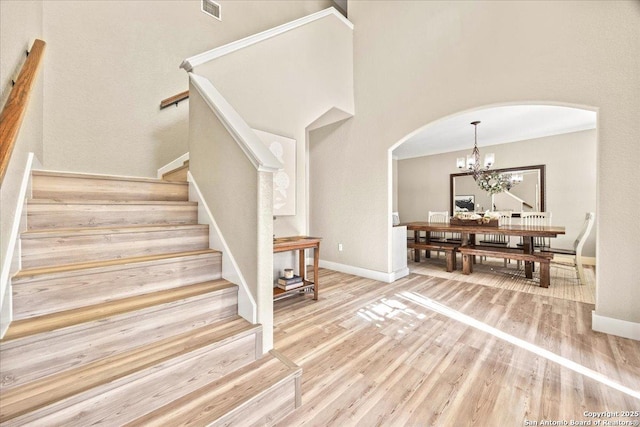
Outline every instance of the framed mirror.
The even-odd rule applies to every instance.
[[[522,181],[507,191],[492,195],[478,186],[470,172],[450,174],[450,212],[454,213],[460,211],[480,212],[491,211],[513,211],[512,217],[520,217],[520,212],[535,211],[545,211],[545,165],[530,166],[495,169],[491,172],[517,173],[522,175]]]

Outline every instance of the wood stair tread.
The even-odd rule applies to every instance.
[[[130,226],[108,227],[94,227],[72,228],[29,230],[21,233],[21,239],[29,239],[48,238],[63,237],[71,235],[76,236],[98,235],[107,234],[142,233],[202,229],[208,228],[207,224],[167,224],[155,225],[141,225]]]
[[[99,304],[15,321],[11,323],[2,341],[7,341],[39,333],[67,327],[77,324],[105,318],[119,314],[136,310],[155,305],[212,292],[226,290],[233,290],[237,286],[223,279],[207,282],[120,299]]]
[[[131,266],[141,263],[165,260],[170,260],[176,258],[195,256],[206,254],[220,254],[219,251],[212,249],[206,249],[202,250],[190,251],[153,255],[113,259],[109,260],[87,262],[26,269],[18,271],[12,278],[12,283],[17,284],[25,280],[40,276],[65,273],[77,272],[83,274],[88,270],[122,266]]]
[[[142,426],[193,425],[216,425],[225,419],[231,417],[258,396],[274,389],[288,379],[300,377],[302,369],[285,360],[276,352],[269,352],[260,359],[166,405],[126,425],[127,427]],[[247,424],[252,424],[245,419]]]
[[[253,325],[237,316],[233,319],[203,327],[139,347],[119,354],[115,354],[66,371],[60,372],[38,380],[4,391],[0,406],[0,423],[10,419],[101,385],[108,383],[169,360],[189,353],[206,346],[221,346],[226,343],[257,332],[261,330],[261,325]]]
[[[167,184],[171,185],[180,184],[188,185],[188,183],[163,181],[163,180],[156,178],[129,176],[111,175],[103,174],[77,173],[60,171],[42,170],[33,170],[32,173],[34,176],[51,177],[79,178],[84,179],[114,180],[115,181],[140,182],[159,184]]]
[[[14,318],[1,342],[0,352],[5,366],[0,366],[0,425],[16,425],[170,425],[185,423],[263,424],[275,421],[300,405],[300,368],[275,352],[262,356],[262,325],[254,325],[238,316],[238,286],[221,278],[222,253],[209,248],[209,225],[197,223],[197,203],[188,201],[189,182],[183,180],[189,165],[185,162],[169,180],[153,178],[42,170],[32,171],[32,198],[27,203],[27,230],[21,234],[21,258],[23,269],[12,277]]]
[[[139,205],[152,206],[156,205],[165,206],[163,205],[172,206],[197,206],[198,202],[186,201],[173,201],[169,200],[165,201],[161,200],[116,200],[84,199],[49,199],[42,198],[38,199],[29,199],[27,204],[36,205],[34,204],[45,205],[58,205],[62,204],[67,205],[123,205],[127,206],[134,205]]]
[[[9,389],[106,357],[118,352],[124,352],[147,344],[209,325],[215,325],[221,322],[232,322],[239,318],[237,314],[237,292],[224,291],[192,296],[178,301],[174,301],[75,325],[66,328],[43,332],[0,343],[0,394]]]

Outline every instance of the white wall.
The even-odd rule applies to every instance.
[[[640,51],[640,1],[545,2],[461,2],[358,1],[349,3],[349,16],[354,24],[356,115],[341,126],[325,131],[315,142],[320,149],[311,153],[310,167],[314,173],[311,183],[312,204],[330,206],[322,218],[312,218],[311,228],[329,241],[342,240],[345,250],[340,253],[331,245],[325,245],[322,258],[374,271],[390,271],[389,215],[392,195],[389,148],[423,125],[461,111],[508,103],[540,102],[561,103],[598,109],[597,191],[598,256],[596,313],[607,318],[640,323],[638,274],[640,230],[634,215],[623,215],[621,209],[633,213],[640,209],[640,199],[628,196],[636,193],[640,175],[637,163],[640,153],[637,137],[640,133],[640,63],[634,53]]]
[[[188,89],[188,77],[179,67],[182,59],[325,8],[331,4],[330,0],[292,1],[218,1],[222,6],[222,22],[200,12],[200,1],[71,1],[57,0],[44,2],[44,34],[48,43],[47,78],[45,105],[45,167],[54,169],[145,176],[155,176],[156,169],[187,152],[188,101],[159,112],[159,103],[163,99]]]
[[[496,157],[495,168],[503,168],[536,165],[542,164],[546,165],[545,210],[552,213],[552,224],[566,226],[566,234],[553,240],[554,247],[570,249],[583,224],[586,212],[596,212],[596,130],[589,130],[519,142],[483,147],[481,153],[493,152]],[[456,158],[465,156],[471,151],[472,146],[467,150],[459,151],[398,161],[398,201],[402,221],[426,220],[428,211],[450,211],[450,174],[460,172],[456,168]],[[595,257],[596,229],[595,226],[584,249],[584,256]],[[483,201],[476,197],[476,202],[482,205],[484,210],[490,209],[490,197]],[[473,182],[474,192],[483,193]],[[464,191],[457,194],[468,194]],[[515,186],[514,193],[519,189]]]

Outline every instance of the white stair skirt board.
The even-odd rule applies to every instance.
[[[12,307],[12,290],[10,280],[10,276],[21,268],[20,261],[20,245],[18,237],[19,233],[27,229],[26,218],[27,213],[25,208],[26,200],[30,195],[31,191],[31,176],[32,170],[41,166],[40,161],[36,158],[34,153],[29,153],[27,159],[22,179],[15,206],[2,206],[5,213],[13,208],[15,213],[11,227],[4,263],[1,267],[0,274],[0,339],[4,336],[13,318]]]

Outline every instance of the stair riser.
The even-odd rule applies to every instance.
[[[28,230],[60,228],[105,227],[137,225],[190,224],[197,224],[197,206],[189,204],[185,205],[121,205],[69,204],[34,204],[28,204],[27,224]]]
[[[181,229],[156,230],[143,232],[127,232],[92,234],[71,234],[64,236],[25,238],[21,238],[22,258],[22,268],[26,269],[93,261],[100,261],[139,256],[143,256],[208,249],[208,227],[204,226],[195,228]]]
[[[27,211],[28,230],[21,235],[20,246],[21,271],[13,277],[13,322],[0,345],[0,425],[41,426],[128,425],[209,425],[272,424],[300,405],[300,368],[275,353],[262,354],[262,326],[250,324],[238,315],[238,287],[221,278],[221,254],[209,249],[209,226],[197,225],[197,205],[188,202],[188,184],[139,178],[110,177],[35,171],[32,176],[32,196]],[[185,167],[167,179],[182,179]]]
[[[2,360],[2,380],[0,391],[4,391],[58,372],[86,364],[118,352],[122,352],[225,319],[229,318],[237,313],[237,287],[151,307],[131,313],[114,316],[107,320],[91,322],[17,339],[3,343],[0,353]]]
[[[163,175],[162,179],[167,181],[178,182],[183,182],[187,181],[188,175],[189,167],[188,163],[183,166],[174,170]]]
[[[221,253],[214,253],[169,260],[164,260],[125,266],[115,266],[109,269],[95,269],[84,274],[77,272],[68,272],[64,274],[51,274],[20,281],[13,285],[14,320],[17,320],[100,303],[122,298],[214,280],[221,278]]]
[[[267,355],[257,362],[237,371],[228,378],[224,378],[183,397],[172,404],[152,412],[126,425],[126,427],[162,427],[170,425],[216,425],[223,426],[246,425],[272,425],[301,404],[299,396],[301,369],[281,359]]]
[[[120,179],[98,178],[91,177],[89,178],[51,174],[40,174],[34,172],[32,178],[33,189],[31,198],[40,199],[68,199],[91,200],[137,200],[160,201],[188,201],[188,185],[183,183],[163,182],[128,181]]]
[[[291,377],[270,389],[260,395],[255,397],[243,407],[208,425],[208,427],[225,427],[241,425],[250,425],[254,426],[272,425],[277,421],[294,411],[296,408],[296,388],[300,386],[299,382],[299,378]]]
[[[255,334],[232,342],[225,346],[211,349],[204,348],[197,351],[146,369],[112,382],[102,385],[17,418],[7,421],[6,426],[21,426],[30,422],[37,422],[37,426],[84,425],[92,425],[108,420],[108,425],[122,425],[164,405],[169,404],[178,397],[194,391],[210,382],[227,374],[255,360]],[[177,384],[182,386],[179,390]]]

